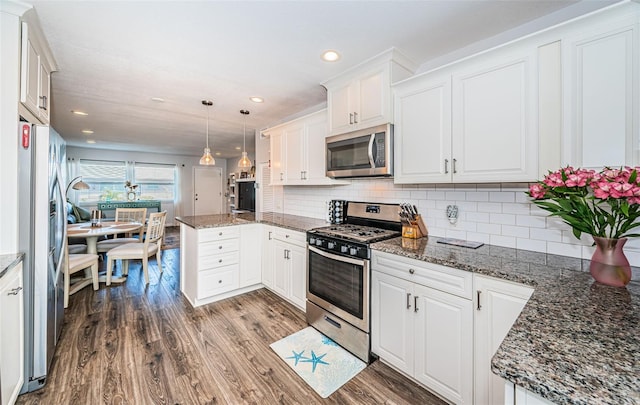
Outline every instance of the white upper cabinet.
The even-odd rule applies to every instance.
[[[519,47],[493,51],[452,66],[412,78],[394,86],[395,124],[395,183],[493,182],[500,181],[533,181],[537,175],[537,145],[536,48]]]
[[[271,185],[317,185],[348,184],[349,181],[329,179],[326,175],[325,139],[327,135],[327,113],[325,109],[269,129],[264,133],[270,135],[271,161]]]
[[[22,54],[21,61],[20,94],[20,101],[25,108],[41,123],[48,124],[50,117],[50,75],[53,68],[53,64],[48,47],[35,22],[29,22],[23,21],[21,32],[22,39],[21,50]]]
[[[565,145],[564,164],[598,169],[607,166],[636,165],[640,163],[637,153],[640,135],[639,124],[639,35],[638,12],[595,21],[589,19],[579,23],[562,41],[562,53],[564,105],[564,121]]]
[[[393,48],[370,59],[342,74],[323,83],[327,90],[327,96],[329,119],[329,131],[331,135],[339,134],[393,122],[393,107],[391,95],[391,83],[409,77],[415,69],[414,64]]]
[[[536,48],[525,47],[495,51],[463,64],[454,70],[452,80],[452,150],[451,173],[455,182],[532,181],[537,178],[538,139],[537,128],[537,71]]]

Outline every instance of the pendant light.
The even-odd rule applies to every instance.
[[[251,161],[250,160],[247,156],[246,147],[246,120],[247,114],[248,116],[250,112],[247,110],[240,110],[240,113],[244,115],[243,140],[243,149],[242,156],[238,163],[238,167],[244,169],[249,169],[252,165]]]
[[[211,154],[209,146],[209,107],[214,103],[209,100],[202,100],[202,104],[206,106],[207,112],[206,135],[206,145],[203,155],[200,159],[199,164],[208,166],[215,165],[215,160]]]

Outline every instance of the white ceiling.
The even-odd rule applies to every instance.
[[[239,109],[248,109],[247,134],[274,124],[326,102],[326,92],[320,83],[391,47],[396,47],[420,66],[455,51],[522,25],[533,27],[546,19],[552,22],[604,6],[612,2],[595,0],[575,4],[576,0],[458,1],[65,1],[39,0],[33,2],[58,66],[52,78],[52,125],[67,141],[69,145],[201,156],[205,140],[206,110],[200,100],[211,99],[210,143],[214,152],[219,152],[221,157],[236,157],[241,153],[234,148],[242,145],[243,121]],[[334,63],[323,62],[319,56],[325,48],[341,51],[342,59]],[[249,96],[262,96],[264,104],[251,103]],[[71,110],[87,111],[90,115],[83,117],[71,114]],[[252,151],[253,137],[247,137],[247,150]],[[93,135],[82,135],[83,128],[95,131]],[[162,97],[165,103],[153,102],[151,97]],[[93,146],[86,143],[88,138],[97,140]]]

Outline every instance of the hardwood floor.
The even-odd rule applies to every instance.
[[[46,386],[41,390],[19,396],[17,404],[306,404],[445,404],[441,400],[377,360],[328,398],[323,399],[312,389],[269,348],[270,344],[307,326],[303,313],[268,290],[263,289],[194,309],[181,295],[179,288],[179,249],[163,251],[163,274],[159,275],[155,259],[149,263],[150,285],[146,287],[139,262],[131,264],[127,282],[107,288],[102,282],[97,292],[88,287],[70,297],[70,305],[65,314],[65,324]]]

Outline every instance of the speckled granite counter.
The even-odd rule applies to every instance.
[[[414,240],[398,238],[373,244],[373,249],[535,286],[535,291],[493,359],[492,368],[496,374],[558,404],[640,404],[640,283],[634,280],[626,288],[615,288],[596,284],[588,272],[589,261],[567,257],[486,245],[475,250],[436,243],[438,238],[433,237]]]
[[[225,226],[245,224],[253,222],[263,223],[277,226],[302,232],[318,227],[329,225],[325,220],[286,214],[270,213],[260,213],[226,214],[199,216],[176,217],[177,221],[196,229],[219,227]]]
[[[17,265],[24,257],[24,253],[18,253],[14,254],[0,254],[0,278],[4,276],[7,271]]]

